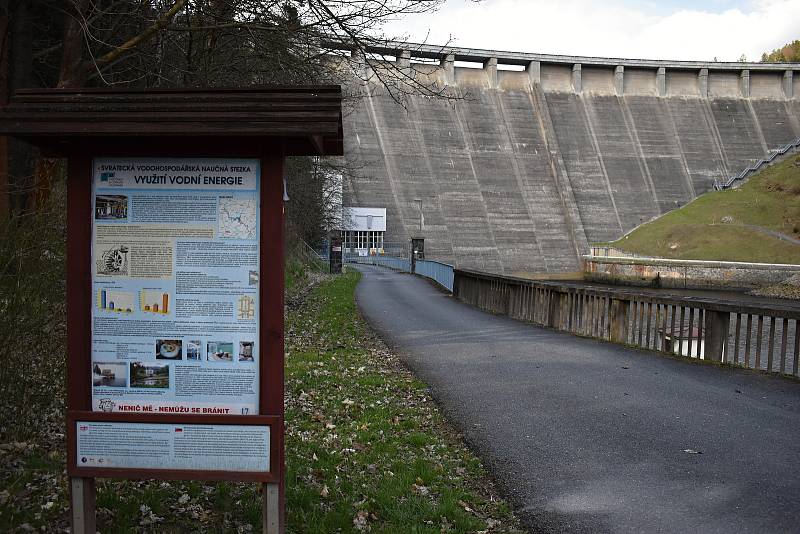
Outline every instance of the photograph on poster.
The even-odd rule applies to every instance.
[[[128,216],[128,197],[124,195],[98,195],[95,196],[95,219],[100,220],[125,220]]]
[[[199,361],[202,359],[201,346],[201,340],[191,340],[186,342],[186,359],[190,361]]]
[[[182,360],[182,340],[157,340],[156,342],[155,353],[156,359],[177,360]]]
[[[254,362],[253,351],[254,342],[250,341],[241,341],[239,344],[239,356],[238,361],[243,362]]]
[[[128,364],[123,362],[94,362],[92,369],[92,386],[117,387],[127,387]]]
[[[210,341],[207,345],[207,349],[208,361],[213,362],[229,362],[233,361],[233,343],[225,341]]]
[[[169,384],[170,366],[166,364],[153,363],[133,362],[130,365],[130,388],[152,388],[165,389],[169,388]]]

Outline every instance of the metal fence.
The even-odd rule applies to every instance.
[[[608,288],[586,288],[553,282],[528,280],[456,269],[453,293],[459,300],[494,313],[576,334],[692,358],[711,360],[771,372],[799,376],[800,348],[800,311],[794,307],[777,304],[767,307],[707,298],[667,296],[656,296],[639,292],[634,289]]]
[[[452,265],[432,260],[416,260],[415,265],[415,273],[433,280],[446,289],[452,292],[454,279],[454,269]]]
[[[762,167],[769,164],[777,158],[792,150],[797,149],[800,145],[800,136],[797,139],[776,150],[767,158],[759,160],[753,165],[745,169],[738,174],[730,177],[724,181],[715,180],[714,186],[716,190],[723,190],[732,187],[735,182],[743,179],[748,176],[748,175],[757,171]]]
[[[454,267],[448,264],[432,260],[415,260],[413,273],[433,280],[452,293],[453,288],[454,274]],[[344,254],[344,262],[363,264],[384,266],[402,272],[412,272],[412,262],[410,258],[406,257],[402,257],[381,255],[369,255],[365,256],[350,254]]]
[[[390,256],[381,256],[377,255],[373,256],[364,256],[348,254],[344,256],[344,261],[348,263],[353,263],[373,265],[377,265],[389,268],[403,272],[411,272],[411,262],[409,258],[405,258]]]

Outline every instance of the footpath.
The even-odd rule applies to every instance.
[[[431,386],[435,398],[484,461],[525,526],[534,532],[618,533],[623,532],[797,532],[800,513],[800,462],[800,382],[746,370],[699,364],[590,339],[580,338],[496,316],[459,303],[424,279],[378,267],[360,266],[363,276],[355,294],[363,315],[422,380]]]

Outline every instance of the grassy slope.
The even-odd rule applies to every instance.
[[[627,251],[651,256],[682,259],[745,261],[773,263],[800,263],[800,246],[743,226],[754,225],[795,237],[800,237],[800,156],[794,156],[750,178],[740,189],[708,193],[699,197],[691,203],[640,227],[611,245]],[[723,217],[733,217],[733,223],[722,223]],[[679,247],[671,248],[675,243]]]
[[[371,333],[357,312],[353,297],[358,275],[353,273],[324,281],[287,318],[286,411],[287,516],[289,532],[327,533],[336,532],[438,533],[443,532],[513,532],[516,522],[505,504],[494,496],[478,461],[444,421],[423,384],[412,377]],[[104,532],[258,532],[261,510],[257,484],[98,480],[98,528]],[[25,442],[0,443],[0,532],[45,528],[48,532],[66,528],[68,493],[64,469],[65,453],[61,424],[49,426],[41,436],[18,434]],[[288,286],[307,285],[306,277],[296,269],[289,273]]]
[[[508,510],[481,481],[484,475],[478,461],[447,426],[423,384],[411,376],[372,334],[359,316],[353,298],[358,273],[349,273],[326,284],[313,293],[303,312],[293,316],[288,324],[294,344],[287,357],[287,414],[288,504],[290,528],[299,532],[331,532],[355,529],[383,532],[473,532],[483,530],[504,531],[515,523]]]

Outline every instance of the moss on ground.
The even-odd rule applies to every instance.
[[[800,245],[769,235],[769,230],[800,240],[800,154],[764,170],[751,178],[738,189],[707,193],[688,204],[636,229],[628,235],[610,245],[632,253],[665,258],[800,264]]]

